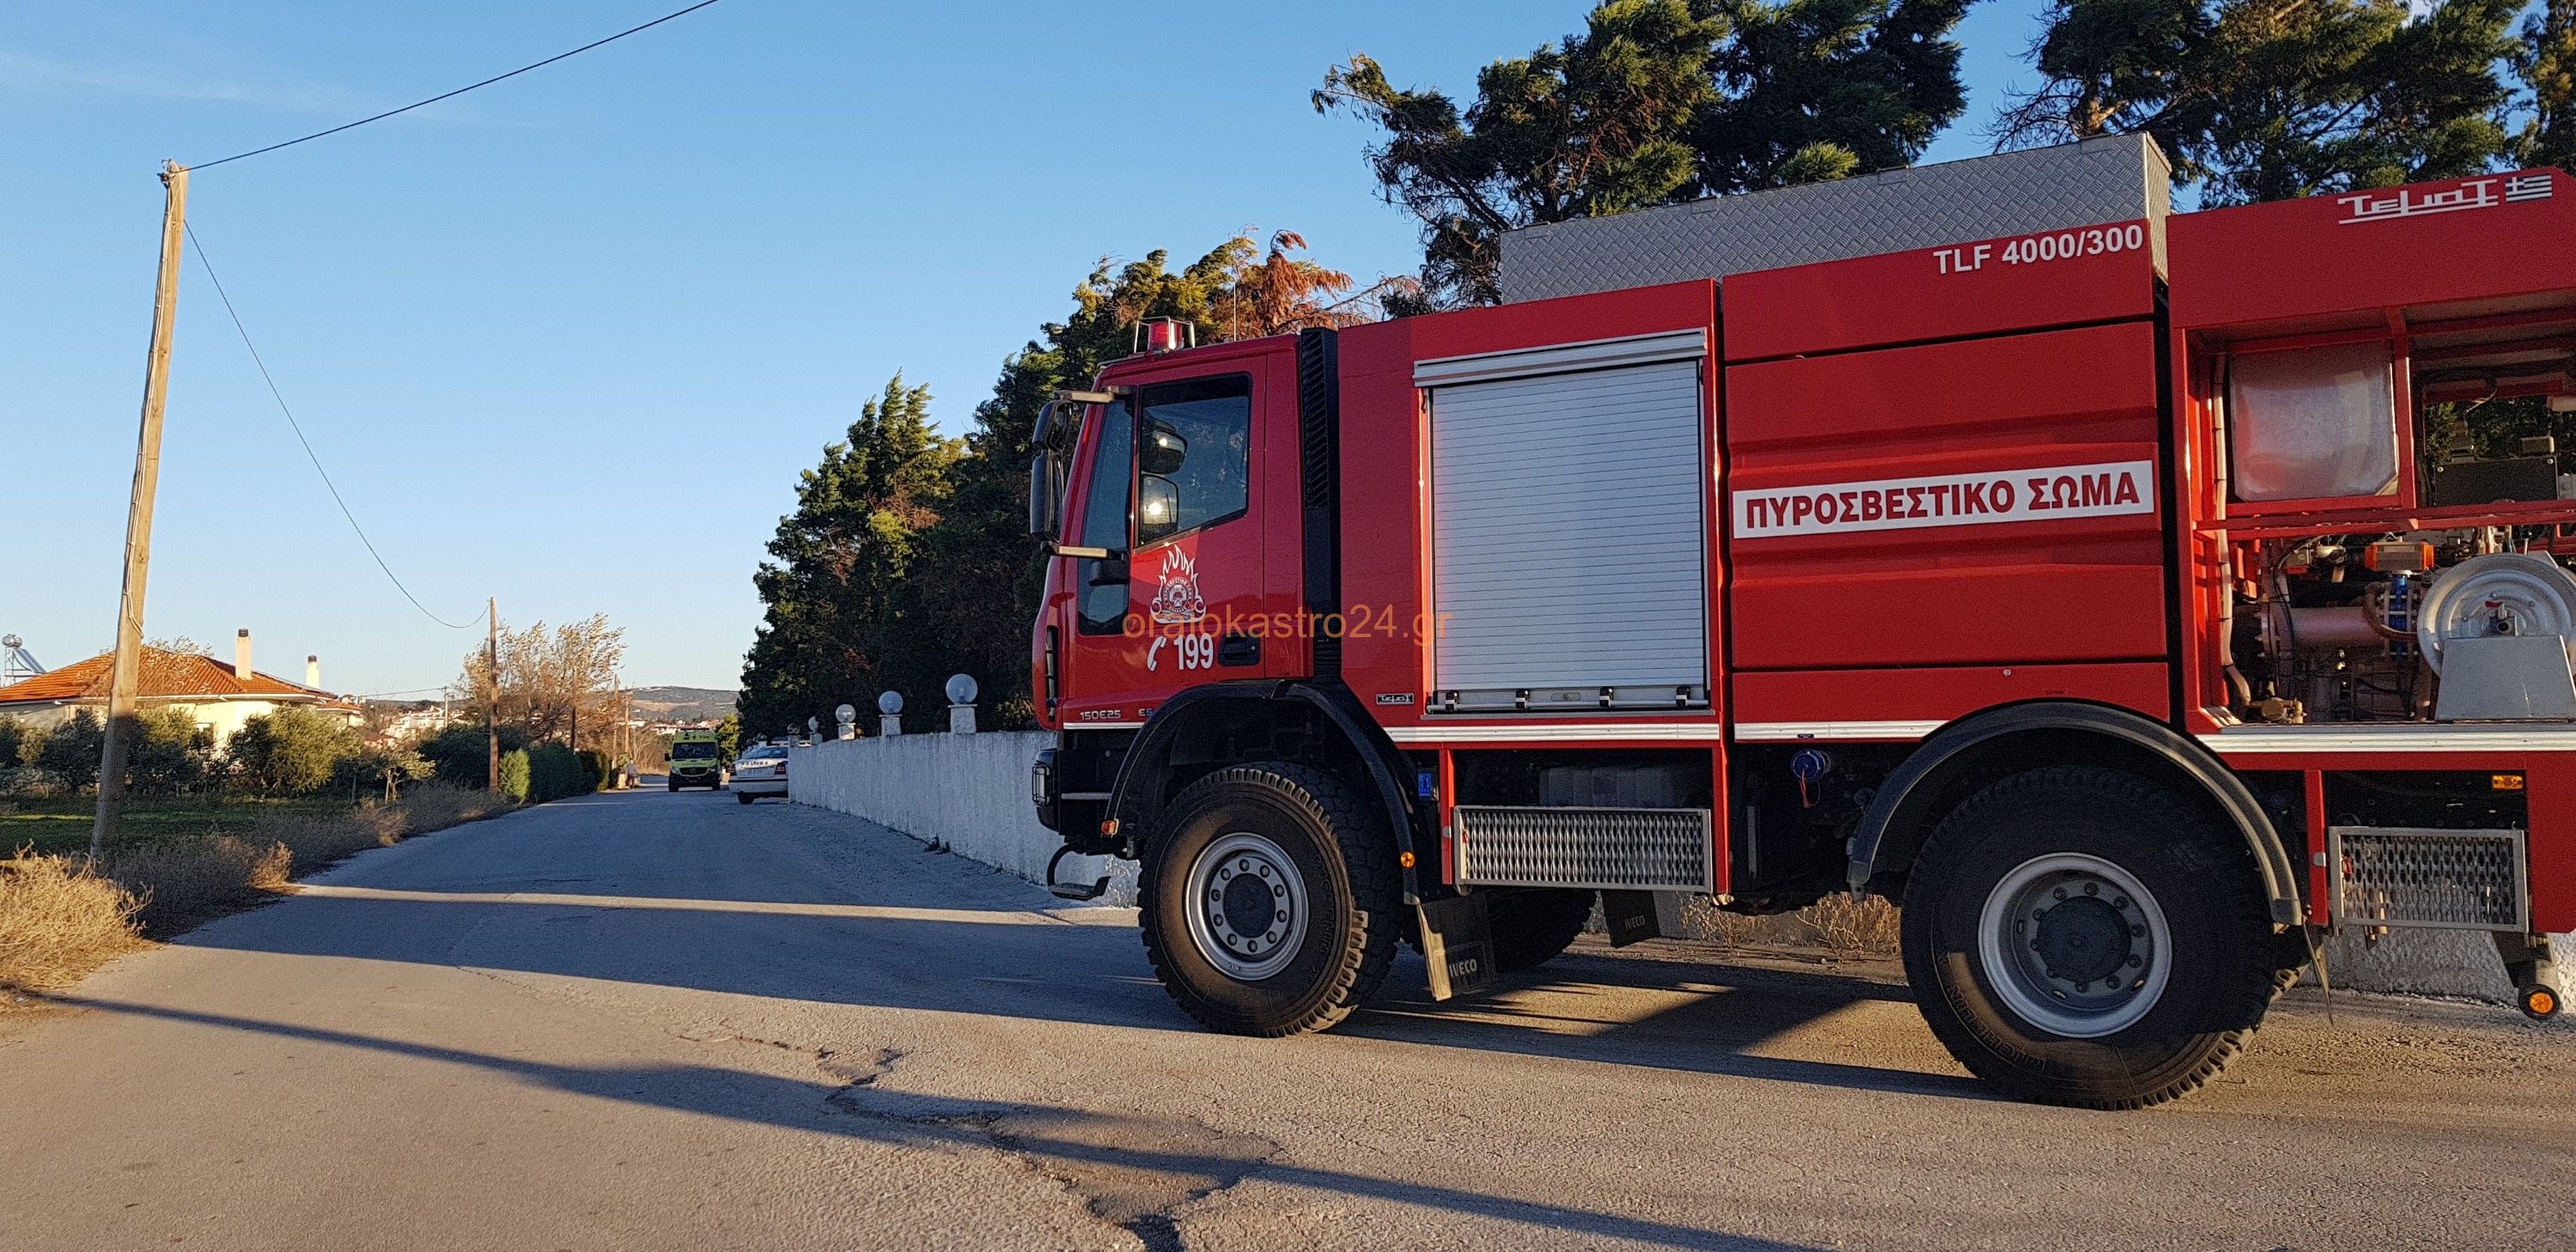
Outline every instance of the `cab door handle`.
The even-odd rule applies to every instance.
[[[1221,640],[1217,653],[1218,664],[1222,666],[1249,666],[1258,664],[1260,657],[1260,638],[1252,636],[1239,634],[1229,634]]]

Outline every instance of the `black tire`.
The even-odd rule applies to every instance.
[[[1223,1033],[1276,1037],[1327,1029],[1341,1021],[1376,990],[1391,967],[1403,910],[1393,843],[1382,816],[1331,775],[1307,766],[1273,762],[1222,769],[1192,784],[1173,800],[1143,852],[1140,898],[1143,943],[1159,979],[1176,1003],[1203,1026]],[[1267,926],[1274,902],[1282,911],[1280,941],[1260,954],[1261,936],[1215,937],[1219,927],[1246,921]],[[1255,848],[1251,861],[1214,854],[1221,840],[1257,839],[1288,863],[1269,874],[1271,856]],[[1190,880],[1203,871],[1210,881],[1204,919],[1190,917],[1198,892]],[[1285,962],[1252,977],[1221,969],[1219,959],[1237,960],[1245,970]],[[1249,943],[1256,957],[1226,951],[1228,945]]]
[[[2015,1099],[2100,1109],[2130,1109],[2160,1104],[2195,1090],[2222,1072],[2249,1043],[2276,992],[2276,947],[2256,866],[2241,837],[2171,793],[2116,771],[2088,767],[2040,769],[1997,782],[1949,813],[1930,836],[1911,872],[1901,923],[1904,962],[1920,1008],[1936,1037],[1971,1073]],[[2076,857],[2103,871],[2062,870],[2064,886],[2037,870]],[[2117,889],[2123,876],[2146,898],[2134,903]],[[2042,1019],[2055,1012],[2064,1030]]]
[[[666,780],[666,788],[669,792],[676,793],[680,788],[680,784],[675,780]]]
[[[1536,889],[1492,892],[1488,899],[1488,917],[1496,967],[1504,973],[1536,968],[1560,954],[1581,934],[1593,911],[1597,892],[1576,890]]]
[[[748,793],[736,793],[736,797],[740,803],[747,806],[754,802],[755,797]]]

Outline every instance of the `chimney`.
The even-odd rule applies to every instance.
[[[320,670],[318,660],[318,655],[308,655],[305,670],[305,686],[320,690]]]
[[[240,681],[248,681],[253,675],[251,632],[246,628],[237,630],[234,667],[234,677]]]

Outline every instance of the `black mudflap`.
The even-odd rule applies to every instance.
[[[1599,895],[1608,938],[1613,947],[1623,947],[1643,940],[1664,937],[1664,931],[1657,906],[1657,893],[1649,891],[1602,890]]]
[[[1614,947],[1623,947],[1643,940],[1663,937],[1688,938],[1691,932],[1685,918],[1685,908],[1693,893],[1682,891],[1627,891],[1605,890],[1600,893],[1601,907],[1609,940]]]
[[[1437,1001],[1489,991],[1497,980],[1486,900],[1480,893],[1430,901],[1417,906],[1422,951],[1425,955],[1432,998]]]

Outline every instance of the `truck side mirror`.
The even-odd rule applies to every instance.
[[[1139,459],[1139,468],[1145,476],[1167,476],[1179,470],[1186,461],[1189,445],[1173,426],[1165,422],[1149,420]]]
[[[1170,479],[1148,473],[1140,478],[1135,540],[1140,545],[1151,542],[1173,532],[1177,527],[1177,489]]]
[[[1062,460],[1051,451],[1040,451],[1031,458],[1028,504],[1028,533],[1033,538],[1051,538],[1057,530],[1058,513],[1063,487]]]

